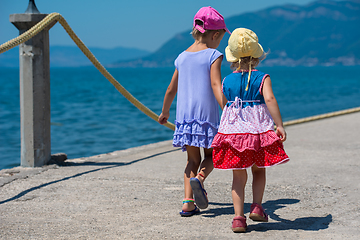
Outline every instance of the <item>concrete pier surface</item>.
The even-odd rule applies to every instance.
[[[270,218],[268,223],[258,223],[248,219],[248,231],[244,233],[233,233],[230,227],[233,216],[231,193],[232,171],[214,170],[205,182],[205,186],[210,203],[208,208],[197,215],[187,218],[180,216],[183,194],[183,173],[187,154],[171,146],[171,141],[163,142],[86,158],[67,160],[65,166],[50,165],[42,168],[15,168],[0,170],[0,239],[208,239],[360,239],[360,112],[346,115],[286,127],[288,139],[285,143],[285,149],[291,159],[288,163],[267,169],[267,183],[263,204]],[[251,189],[252,174],[248,171],[249,177],[246,189],[246,198],[245,209],[248,217],[252,200]]]

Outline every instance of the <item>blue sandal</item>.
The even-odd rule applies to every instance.
[[[192,188],[196,204],[200,209],[204,209],[208,207],[208,201],[207,194],[205,190],[202,186],[200,180],[197,178],[191,178],[190,181],[191,188]]]
[[[199,208],[195,205],[195,209],[191,211],[183,211],[183,210],[180,212],[178,213],[183,217],[189,217],[194,215],[198,213],[200,213],[200,212]],[[195,202],[194,199],[185,199],[184,198],[183,203]]]

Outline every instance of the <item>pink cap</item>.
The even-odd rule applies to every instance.
[[[218,11],[213,8],[209,6],[210,7],[202,7],[196,14],[195,13],[193,26],[197,29],[202,33],[204,33],[206,29],[207,30],[216,30],[225,29],[230,35],[231,33],[227,28],[223,17]],[[195,20],[199,20],[203,23],[202,25],[196,24]]]

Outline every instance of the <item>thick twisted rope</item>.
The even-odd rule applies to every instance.
[[[358,112],[360,111],[360,107],[355,107],[357,108],[352,108],[350,109],[333,112],[325,114],[318,115],[310,117],[284,122],[284,126],[288,126],[303,123],[318,120],[328,118],[342,115],[347,114]]]
[[[1,45],[0,46],[0,54],[13,48],[25,42],[33,37],[47,27],[51,27],[58,22],[60,23],[71,38],[84,54],[93,64],[107,79],[125,98],[140,110],[144,113],[151,118],[156,121],[158,120],[158,115],[145,106],[127,91],[104,67],[96,58],[80,39],[76,35],[63,17],[58,13],[51,13],[33,27],[24,33],[17,37]],[[327,118],[356,112],[360,112],[360,107],[334,112],[296,120],[284,122],[284,126],[288,126]],[[174,124],[167,122],[169,123],[163,124],[170,129],[175,130]]]
[[[122,86],[104,67],[96,58],[80,39],[74,32],[63,17],[58,13],[51,13],[33,27],[24,33],[17,37],[1,45],[0,46],[0,54],[4,52],[25,42],[33,37],[47,27],[51,26],[52,27],[56,22],[60,23],[71,38],[84,54],[93,64],[107,79],[124,97],[141,111],[151,118],[156,121],[158,120],[158,115],[145,106],[139,101]],[[175,125],[169,122],[163,125],[175,131]]]

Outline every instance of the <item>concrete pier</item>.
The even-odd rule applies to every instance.
[[[45,165],[51,158],[50,118],[50,70],[49,47],[49,34],[48,30],[44,30],[36,36],[19,46],[20,62],[20,101],[21,123],[21,166],[26,167],[37,167]],[[47,16],[47,14],[31,13],[15,14],[10,15],[10,22],[16,26],[21,34],[28,30]]]
[[[230,228],[234,214],[231,196],[232,171],[214,170],[205,182],[210,205],[199,214],[188,218],[180,217],[183,194],[183,173],[187,154],[173,147],[170,141],[163,142],[87,158],[66,160],[64,166],[51,165],[39,168],[29,168],[19,167],[0,171],[0,239],[245,239],[359,239],[360,235],[360,132],[359,128],[360,112],[346,115],[286,127],[288,139],[285,143],[285,149],[291,159],[288,163],[267,169],[267,184],[263,201],[263,205],[270,218],[268,223],[260,223],[247,219],[248,232],[236,234]],[[245,215],[248,216],[252,200],[251,187],[252,176],[249,170],[249,178],[246,188]]]

